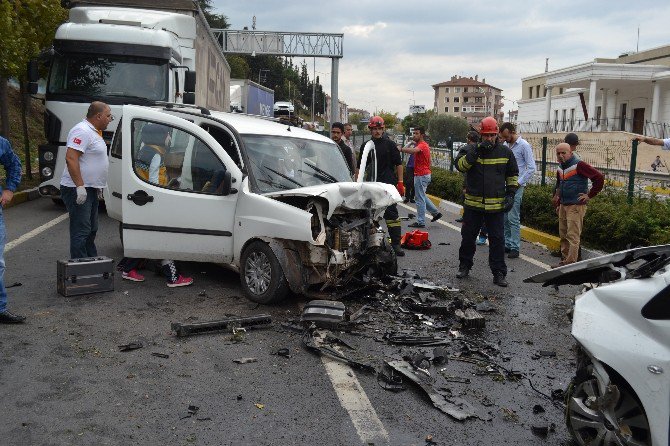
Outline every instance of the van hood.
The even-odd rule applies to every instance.
[[[272,192],[264,195],[271,198],[288,197],[320,197],[325,199],[329,202],[327,218],[331,217],[335,211],[339,209],[360,210],[370,208],[377,218],[388,206],[403,201],[395,187],[389,184],[374,182],[341,182],[336,183],[305,187],[291,190]]]

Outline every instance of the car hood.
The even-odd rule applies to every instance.
[[[288,197],[320,197],[325,199],[329,202],[327,218],[331,217],[335,211],[339,209],[360,210],[370,208],[376,216],[381,213],[389,206],[401,201],[401,197],[395,187],[389,184],[374,182],[342,182],[336,183],[305,187],[291,190],[272,192],[264,195],[271,198]]]
[[[633,262],[641,260],[647,261],[656,259],[659,256],[661,262],[670,257],[670,244],[668,245],[662,245],[630,249],[585,260],[540,273],[523,280],[527,283],[543,283],[543,286],[560,285],[570,284],[577,285],[589,282],[596,282],[603,281],[603,274],[615,268],[625,266]],[[662,266],[663,262],[658,264]]]

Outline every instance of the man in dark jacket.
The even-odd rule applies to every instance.
[[[375,146],[377,176],[376,181],[393,185],[395,185],[401,197],[404,195],[405,191],[403,179],[403,168],[400,153],[395,143],[388,138],[384,133],[384,120],[379,116],[375,116],[370,119],[368,126],[371,132],[373,142]],[[393,248],[397,256],[404,256],[405,254],[400,245],[401,237],[401,225],[396,203],[386,209],[384,216]],[[364,142],[360,148],[358,162],[357,166],[360,167],[362,154],[366,143]]]
[[[336,122],[331,125],[331,137],[334,142],[338,145],[344,156],[350,171],[350,176],[353,176],[355,168],[354,167],[354,161],[353,152],[351,148],[344,142],[343,135],[345,131],[344,123]]]
[[[498,140],[498,126],[494,117],[487,117],[482,120],[480,133],[482,141],[476,145],[465,146],[459,153],[456,159],[457,169],[466,174],[463,224],[461,232],[462,240],[459,252],[459,270],[456,278],[466,278],[473,265],[473,260],[476,247],[476,240],[483,222],[487,225],[489,236],[489,265],[493,274],[495,284],[504,287],[508,286],[506,279],[507,269],[504,257],[504,213],[513,206],[515,193],[518,186],[518,167],[512,151]]]
[[[580,160],[573,152],[572,145],[567,142],[556,145],[555,149],[559,165],[556,176],[557,180],[554,192],[553,202],[556,208],[559,218],[559,230],[562,261],[555,267],[563,266],[578,261],[581,233],[583,226],[583,220],[586,210],[588,201],[600,192],[604,184],[604,177],[600,172],[585,162]],[[592,181],[592,188],[588,190],[588,180]]]

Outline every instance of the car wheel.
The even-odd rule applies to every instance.
[[[288,284],[280,264],[271,248],[265,243],[261,241],[254,241],[246,247],[241,256],[240,268],[242,289],[245,295],[251,300],[258,303],[267,304],[280,302],[288,296],[289,289]]]
[[[640,446],[651,446],[651,435],[647,417],[644,409],[632,389],[625,382],[614,382],[618,391],[612,393],[613,400],[607,401],[608,397],[603,398],[598,385],[598,379],[586,369],[583,373],[578,373],[578,377],[571,383],[566,396],[566,420],[568,429],[573,437],[580,446],[611,446],[631,445]]]

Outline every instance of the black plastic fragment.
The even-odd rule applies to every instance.
[[[126,344],[122,345],[117,346],[121,352],[130,351],[142,348],[143,344],[140,342],[134,342]]]

